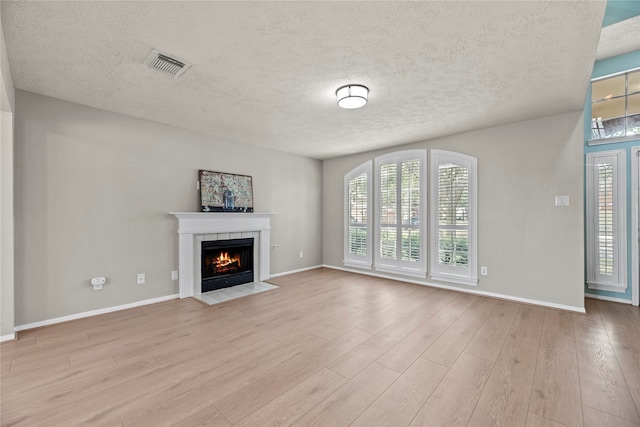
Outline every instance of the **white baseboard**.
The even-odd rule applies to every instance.
[[[0,342],[9,341],[15,340],[16,339],[16,335],[14,332],[13,334],[9,334],[2,336],[0,336]]]
[[[171,295],[145,300],[139,301],[132,303],[116,306],[95,310],[75,314],[22,325],[17,326],[13,329],[16,331],[21,331],[55,324],[88,317],[127,309],[147,305],[170,300],[179,298],[179,294],[173,294]]]
[[[313,266],[295,270],[270,275],[270,278],[274,278],[278,277],[292,274],[306,271],[316,269],[323,267],[325,266],[323,265],[315,265],[317,266]]]
[[[586,314],[584,307],[578,307],[537,300],[490,292],[483,291],[472,289],[465,289],[453,286],[420,281],[379,274],[372,272],[354,270],[328,265],[323,265],[323,267],[353,273],[394,280],[426,286],[433,287],[466,293],[477,295],[524,303],[575,312]]]
[[[619,298],[605,296],[588,293],[585,293],[585,297],[589,298],[594,299],[609,301],[619,303],[628,304],[632,304],[632,301],[630,300]]]

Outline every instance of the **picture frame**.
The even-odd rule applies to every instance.
[[[199,180],[200,208],[202,212],[253,212],[253,198],[252,177],[247,175],[243,175],[213,171],[203,170],[199,170]]]

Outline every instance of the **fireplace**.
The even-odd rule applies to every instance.
[[[201,258],[201,274],[202,288],[201,292],[206,292],[218,289],[235,286],[241,284],[254,282],[253,259],[253,252],[254,238],[244,238],[238,239],[207,241],[202,241]]]
[[[202,293],[202,257],[201,253],[203,241],[212,241],[253,238],[254,242],[253,256],[253,269],[254,281],[267,281],[270,276],[270,219],[273,214],[267,213],[201,212],[171,212],[178,220],[179,250],[179,297],[184,298],[197,296]]]

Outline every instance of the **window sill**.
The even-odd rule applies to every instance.
[[[357,268],[371,270],[372,267],[370,262],[347,261],[346,261],[346,260],[342,263],[347,267]]]
[[[462,285],[471,286],[478,286],[478,279],[476,278],[458,276],[454,275],[440,274],[436,274],[432,273],[429,277],[433,280]]]
[[[587,143],[588,146],[594,146],[610,144],[624,142],[640,140],[640,135],[633,135],[629,136],[625,136],[610,138],[596,139],[588,140]]]
[[[414,270],[410,270],[398,268],[381,266],[374,266],[375,270],[381,272],[395,274],[412,277],[421,278],[423,279],[426,278],[426,271]]]
[[[587,282],[587,288],[591,290],[595,290],[612,292],[619,293],[626,293],[627,285],[599,282]]]

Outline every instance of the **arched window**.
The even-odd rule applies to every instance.
[[[431,188],[430,211],[432,236],[431,241],[430,274],[432,279],[477,286],[477,159],[463,154],[440,150],[431,150]]]
[[[344,262],[346,266],[373,269],[377,271],[426,278],[428,264],[430,277],[435,280],[477,286],[477,159],[463,154],[440,150],[431,150],[431,170],[429,238],[427,240],[427,191],[426,150],[408,150],[387,154],[376,158],[373,167],[371,161],[362,164],[345,175],[344,183],[345,207]],[[427,244],[430,248],[427,259]]]

